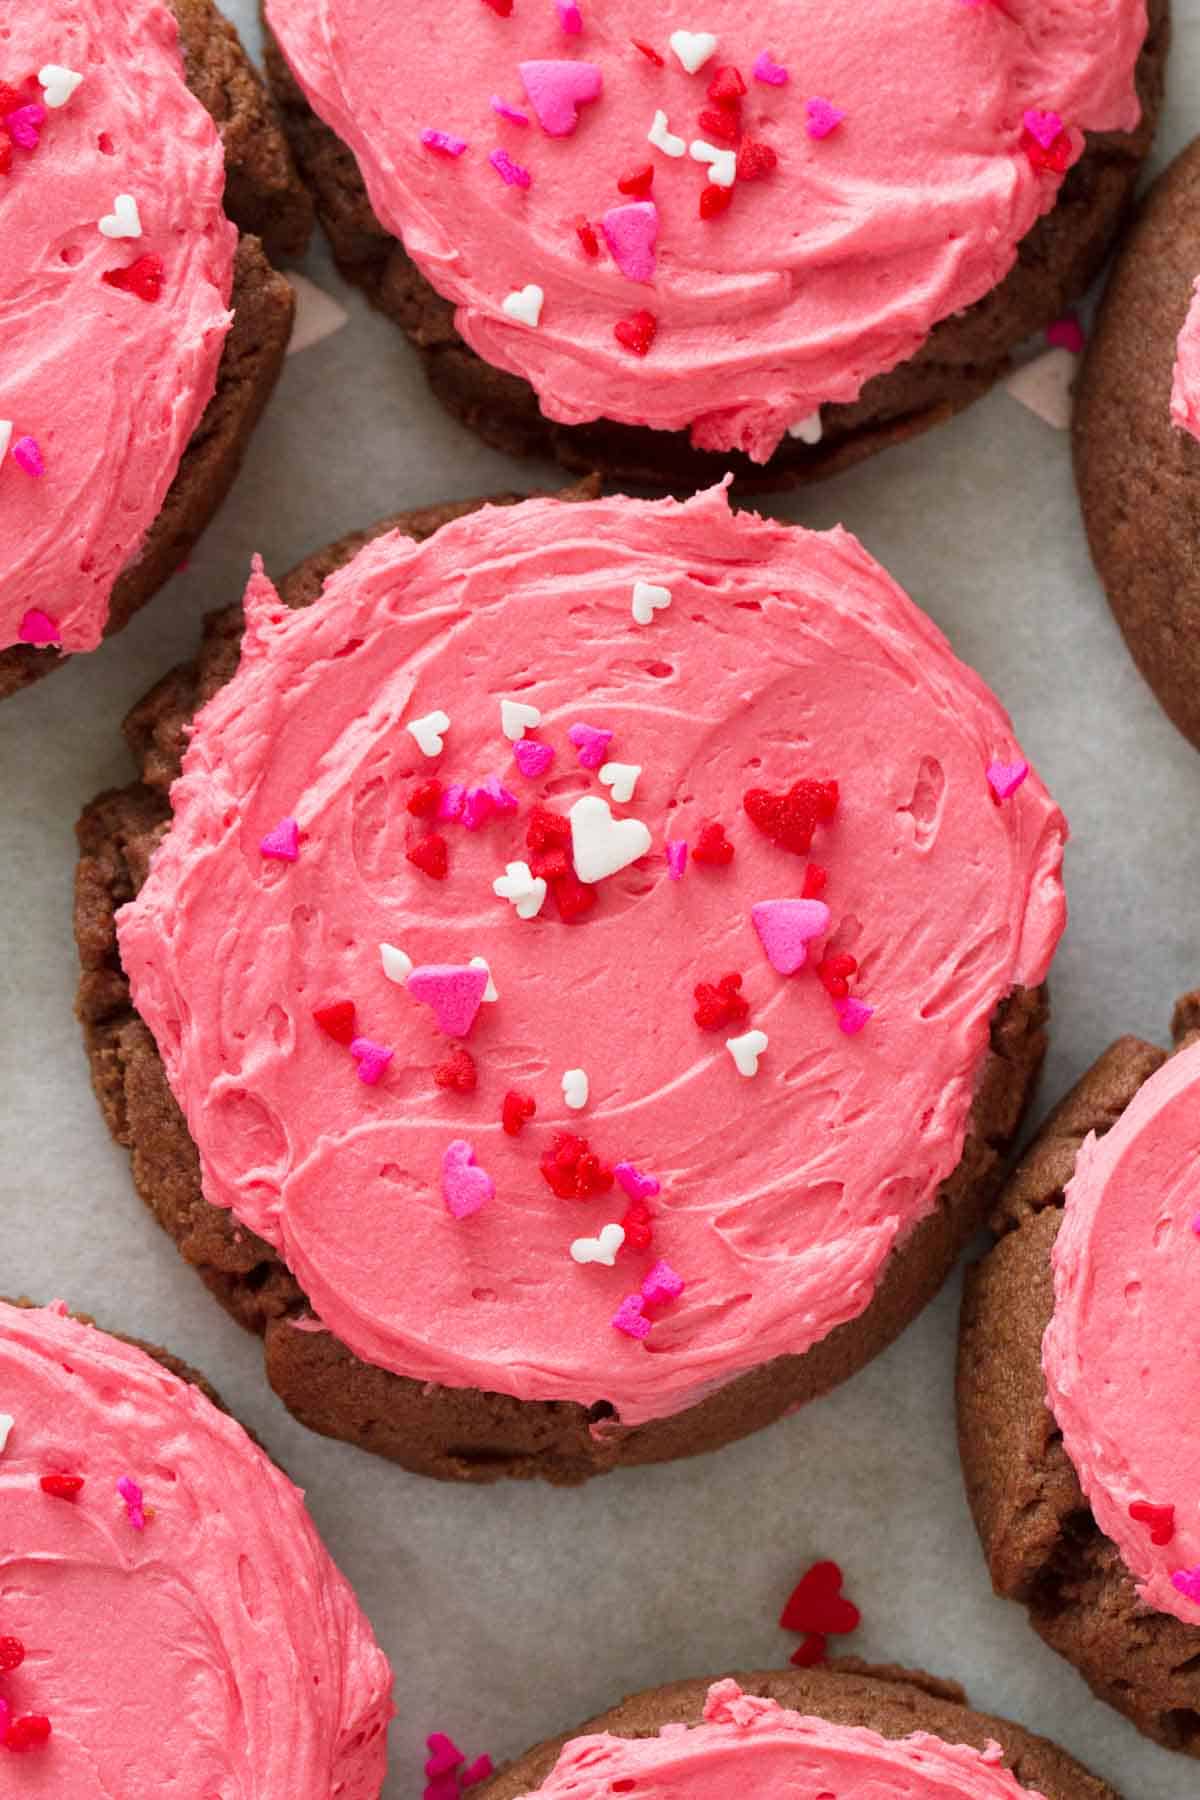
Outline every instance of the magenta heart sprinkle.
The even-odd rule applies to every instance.
[[[16,463],[29,477],[40,478],[45,474],[45,463],[38,441],[31,436],[27,435],[16,440],[12,447],[11,456]]]
[[[31,103],[15,110],[5,116],[3,123],[13,143],[23,149],[32,151],[37,148],[40,140],[40,127],[44,124],[47,114],[41,105]]]
[[[874,1009],[854,997],[846,997],[836,1001],[835,1008],[840,1029],[847,1035],[857,1035],[874,1015]]]
[[[809,136],[818,140],[826,138],[839,126],[846,116],[845,112],[822,97],[812,97],[806,101],[806,129]]]
[[[366,1085],[376,1085],[384,1074],[394,1055],[392,1048],[366,1038],[355,1038],[350,1045],[350,1053],[356,1062],[358,1079]]]
[[[658,233],[659,216],[656,205],[650,201],[639,201],[610,208],[603,216],[601,223],[607,245],[619,269],[628,279],[638,282],[649,282],[653,280],[656,268],[655,246]]]
[[[514,744],[513,751],[514,759],[522,775],[529,779],[537,779],[549,769],[555,758],[555,750],[553,746],[524,736]]]
[[[612,1328],[626,1335],[639,1340],[644,1340],[649,1334],[652,1322],[643,1315],[644,1302],[640,1293],[627,1296],[621,1303],[611,1322]]]
[[[665,850],[669,878],[676,883],[682,879],[686,868],[688,857],[688,843],[684,840],[668,840]]]
[[[558,137],[570,135],[577,128],[579,107],[600,97],[604,83],[600,67],[587,62],[543,60],[521,62],[519,69],[526,93],[542,128],[548,135]]]
[[[678,1298],[684,1292],[685,1282],[665,1261],[660,1260],[654,1264],[642,1282],[641,1297],[646,1305],[666,1304]]]
[[[1009,765],[1000,761],[993,761],[987,771],[988,783],[997,801],[1008,799],[1025,781],[1030,771],[1028,763],[1021,758]]]
[[[561,29],[565,35],[572,36],[579,35],[583,29],[583,18],[577,0],[555,0],[556,11]]]
[[[449,1037],[465,1037],[471,1030],[488,984],[488,970],[470,965],[423,965],[411,971],[406,986],[413,997],[431,1007],[439,1027]]]
[[[1076,355],[1081,354],[1086,342],[1084,330],[1075,314],[1067,314],[1052,322],[1047,328],[1045,334],[1047,345],[1056,348],[1063,348]]]
[[[1173,1587],[1184,1596],[1195,1603],[1200,1603],[1200,1566],[1189,1569],[1181,1569],[1172,1573],[1171,1580]]]
[[[1043,149],[1050,149],[1064,129],[1061,117],[1056,112],[1031,109],[1025,112],[1023,118],[1024,127]]]
[[[454,1140],[447,1146],[442,1163],[442,1189],[444,1202],[452,1217],[460,1221],[475,1215],[495,1194],[495,1185],[492,1178],[476,1163],[474,1147],[467,1140]]]
[[[260,840],[260,852],[264,858],[294,862],[298,859],[299,830],[297,821],[293,818],[284,818]]]
[[[580,766],[590,770],[598,769],[606,760],[608,748],[614,735],[611,730],[597,728],[581,722],[570,725],[567,735],[569,740],[576,749]]]
[[[626,1161],[614,1165],[614,1173],[624,1192],[633,1200],[643,1200],[651,1198],[659,1194],[661,1190],[660,1183],[654,1178],[640,1172],[634,1165]]]
[[[23,615],[19,627],[19,641],[37,647],[56,644],[61,641],[60,629],[56,621],[41,609],[31,608]]]
[[[439,799],[436,815],[438,822],[454,822],[462,819],[465,804],[466,788],[462,783],[453,783],[446,786]]]
[[[776,62],[769,51],[764,48],[756,57],[753,66],[753,77],[761,83],[777,86],[785,85],[789,80],[789,74],[786,68]]]
[[[431,1778],[445,1774],[461,1765],[465,1760],[465,1755],[446,1733],[436,1732],[429,1735],[425,1741],[430,1754],[424,1766],[424,1773]]]

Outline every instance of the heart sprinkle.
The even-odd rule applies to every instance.
[[[120,291],[131,293],[145,302],[154,303],[160,299],[165,277],[165,268],[161,257],[155,254],[141,256],[133,263],[125,267],[104,272],[101,278],[102,282]]]
[[[652,1267],[643,1280],[641,1288],[641,1297],[646,1305],[665,1305],[679,1298],[685,1288],[685,1282],[665,1261],[659,1260]]]
[[[756,57],[753,66],[754,79],[762,83],[775,86],[785,86],[789,80],[788,70],[774,60],[769,50],[763,49]]]
[[[653,163],[645,163],[618,178],[617,185],[619,191],[639,199],[645,198],[652,188],[655,172]]]
[[[356,1009],[353,1001],[343,1000],[315,1009],[312,1014],[313,1020],[323,1032],[336,1042],[348,1047],[357,1036]]]
[[[556,752],[552,745],[523,737],[515,743],[513,749],[514,759],[521,774],[528,779],[537,780],[548,771],[555,759]]]
[[[648,1336],[651,1329],[651,1321],[644,1316],[644,1302],[640,1293],[626,1296],[611,1319],[612,1328],[636,1340],[643,1340]]]
[[[665,853],[669,879],[675,883],[682,879],[686,869],[689,851],[688,843],[684,840],[668,840],[665,847]]]
[[[596,770],[605,762],[609,744],[614,736],[613,731],[578,722],[571,725],[567,732],[568,739],[576,749],[580,766],[589,770]]]
[[[672,604],[672,593],[667,587],[638,580],[634,585],[632,593],[632,615],[636,623],[643,626],[651,624],[655,612],[667,609]]]
[[[260,853],[264,858],[292,862],[298,860],[299,827],[295,818],[285,817],[260,840]]]
[[[603,86],[603,77],[599,66],[586,62],[546,60],[521,62],[519,71],[528,97],[540,125],[550,137],[563,137],[573,134],[579,122],[579,107],[599,99]]]
[[[573,1110],[582,1110],[587,1104],[589,1096],[589,1081],[586,1071],[581,1068],[574,1068],[564,1072],[561,1083],[565,1105]]]
[[[21,1640],[11,1636],[0,1637],[0,1674],[10,1674],[20,1667],[25,1658],[25,1647]]]
[[[142,237],[142,226],[136,199],[130,194],[124,193],[116,196],[112,213],[101,218],[97,226],[104,236],[114,239],[134,239]]]
[[[817,1561],[805,1572],[785,1604],[779,1619],[781,1629],[799,1633],[814,1633],[824,1637],[846,1635],[854,1632],[862,1621],[859,1609],[843,1595],[843,1572],[835,1561]]]
[[[793,975],[806,963],[808,942],[828,932],[831,916],[828,906],[823,901],[812,899],[786,899],[760,902],[751,908],[752,921],[770,965],[780,974]]]
[[[47,1717],[40,1715],[26,1715],[15,1719],[7,1726],[2,1739],[5,1748],[14,1752],[24,1752],[44,1746],[51,1736],[51,1722]]]
[[[767,1050],[769,1041],[766,1033],[757,1028],[740,1036],[726,1040],[726,1046],[740,1075],[747,1079],[757,1075],[760,1056]]]
[[[834,132],[845,118],[846,114],[826,99],[819,97],[811,97],[806,102],[806,130],[809,137],[815,140],[824,139]]]
[[[634,818],[613,819],[608,802],[597,795],[584,795],[569,809],[574,872],[581,882],[591,885],[619,872],[649,852],[652,845],[651,834],[643,822]]]
[[[13,461],[30,477],[41,478],[45,473],[45,462],[39,445],[36,439],[28,434],[19,438],[13,443],[11,453]]]
[[[488,160],[507,185],[528,189],[532,183],[532,176],[529,170],[516,162],[504,148],[498,148],[490,153]]]
[[[839,1027],[844,1034],[852,1036],[858,1034],[874,1015],[874,1009],[853,996],[836,1000],[835,1006]]]
[[[740,992],[743,978],[740,973],[732,972],[722,976],[716,985],[702,982],[694,988],[694,996],[698,1004],[694,1017],[697,1024],[704,1030],[718,1030],[746,1019],[749,1013],[749,1002]]]
[[[670,35],[669,42],[670,47],[687,73],[694,74],[714,55],[718,44],[718,38],[713,33],[677,30]]]
[[[144,1531],[147,1521],[142,1487],[129,1476],[122,1476],[116,1483],[117,1492],[125,1505],[129,1524],[136,1531]]]
[[[598,770],[598,778],[601,784],[609,788],[614,801],[620,804],[626,804],[632,799],[641,770],[641,765],[626,764],[617,762],[607,762]]]
[[[435,964],[419,966],[412,971],[406,985],[410,994],[433,1011],[438,1028],[450,1037],[461,1038],[470,1032],[481,1005],[488,978],[485,970],[469,965]]]
[[[662,1189],[657,1179],[642,1173],[630,1162],[624,1161],[614,1165],[613,1173],[624,1191],[631,1199],[645,1201],[658,1195]]]
[[[72,1502],[77,1499],[84,1485],[84,1478],[76,1475],[62,1474],[56,1473],[42,1476],[39,1483],[41,1490],[48,1496]]]
[[[656,317],[647,310],[643,309],[614,324],[614,336],[621,345],[635,355],[643,357],[649,353],[657,334],[658,324]]]
[[[473,1058],[464,1046],[457,1046],[447,1061],[436,1068],[434,1072],[435,1085],[445,1090],[465,1094],[475,1092],[477,1085],[477,1068]]]
[[[632,1250],[644,1251],[650,1248],[653,1236],[653,1214],[644,1200],[634,1199],[630,1204],[620,1222],[625,1232],[626,1242]]]
[[[356,1063],[358,1079],[365,1085],[374,1086],[379,1082],[393,1058],[394,1053],[391,1048],[364,1037],[353,1039],[349,1046],[350,1053]]]
[[[729,842],[723,826],[718,822],[710,822],[702,825],[692,853],[695,861],[703,866],[726,867],[732,862],[735,853],[734,846]]]
[[[567,1133],[558,1133],[542,1156],[539,1165],[542,1176],[559,1199],[587,1199],[611,1190],[614,1178],[612,1168],[604,1164],[591,1150],[587,1140]]]
[[[19,641],[35,647],[42,647],[59,644],[61,640],[60,628],[55,620],[41,609],[32,608],[27,610],[20,621],[19,630]]]
[[[547,892],[547,884],[544,878],[534,876],[528,863],[518,861],[507,863],[505,875],[497,878],[492,883],[493,891],[497,896],[511,902],[519,919],[532,919],[542,910]]]
[[[445,841],[439,834],[435,833],[414,843],[405,850],[406,859],[424,873],[437,880],[445,879],[448,869],[448,849]]]
[[[655,113],[647,138],[650,143],[669,157],[678,158],[685,156],[687,149],[686,140],[670,132],[667,113],[659,108]]]
[[[655,248],[659,226],[658,210],[652,200],[638,200],[609,209],[602,217],[601,224],[606,242],[615,263],[625,277],[637,282],[652,282],[656,268]]]
[[[505,1094],[502,1104],[502,1124],[505,1134],[514,1137],[519,1136],[525,1124],[536,1115],[536,1104],[532,1096],[516,1090],[510,1090]]]
[[[582,1265],[595,1263],[610,1267],[615,1265],[616,1257],[625,1240],[625,1233],[622,1225],[612,1223],[604,1225],[596,1238],[581,1237],[571,1242],[570,1255],[575,1262]]]
[[[813,448],[822,442],[823,435],[823,426],[819,408],[788,425],[788,436]]]
[[[476,1214],[495,1194],[495,1181],[477,1164],[474,1146],[466,1140],[453,1140],[446,1148],[442,1161],[442,1192],[446,1209],[455,1220],[462,1221]]]
[[[38,81],[43,90],[45,105],[54,111],[67,104],[83,81],[82,74],[61,65],[46,64],[38,72]]]
[[[432,758],[441,754],[444,747],[444,734],[450,727],[450,718],[443,710],[437,709],[422,717],[407,723],[405,728],[413,737],[423,754]]]
[[[514,743],[522,738],[526,730],[538,727],[542,721],[542,715],[537,707],[508,698],[502,698],[500,704],[501,728],[504,736]]]
[[[531,283],[519,290],[509,293],[501,303],[501,310],[507,316],[532,328],[539,326],[545,298],[544,291],[538,284]]]
[[[414,967],[413,959],[403,951],[387,943],[380,943],[380,951],[382,968],[387,979],[400,985],[405,984]]]
[[[708,166],[708,180],[722,188],[731,188],[739,175],[739,155],[730,149],[717,147],[699,139],[692,142],[690,149],[691,158]]]
[[[1030,773],[1030,766],[1025,760],[1020,759],[1009,764],[997,760],[990,764],[987,771],[987,778],[994,800],[999,803],[1011,797],[1024,782]]]
[[[1170,1543],[1175,1536],[1175,1509],[1173,1504],[1157,1505],[1149,1502],[1135,1501],[1129,1505],[1129,1515],[1136,1522],[1148,1525],[1152,1544],[1161,1547]]]
[[[1171,1574],[1171,1584],[1181,1595],[1195,1603],[1200,1604],[1200,1565],[1189,1569],[1180,1569]]]
[[[838,809],[839,793],[837,781],[798,780],[784,795],[775,795],[763,789],[749,789],[743,797],[744,809],[757,828],[782,847],[796,854],[808,854],[817,825],[831,823]]]
[[[805,1636],[802,1643],[792,1653],[789,1659],[790,1663],[800,1668],[817,1666],[826,1660],[827,1652],[827,1640],[824,1635],[812,1633]]]
[[[583,18],[577,0],[555,0],[555,6],[561,30],[565,35],[572,36],[581,34],[583,29]]]

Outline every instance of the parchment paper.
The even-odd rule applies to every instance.
[[[234,493],[185,572],[113,643],[0,707],[0,863],[4,953],[0,961],[0,1291],[63,1298],[114,1326],[163,1343],[203,1369],[303,1487],[325,1540],[356,1587],[396,1668],[398,1708],[387,1800],[419,1794],[423,1735],[445,1728],[469,1751],[506,1757],[648,1683],[784,1661],[794,1644],[774,1623],[791,1583],[816,1555],[840,1559],[864,1620],[852,1649],[961,1678],[975,1701],[1054,1736],[1134,1799],[1194,1800],[1198,1766],[1152,1746],[1090,1696],[1072,1670],[1036,1640],[1018,1607],[993,1598],[964,1501],[954,1442],[951,1388],[959,1278],[886,1356],[830,1398],[749,1441],[694,1462],[609,1477],[574,1493],[516,1484],[476,1492],[430,1483],[297,1426],[266,1387],[258,1345],[223,1314],[134,1196],[126,1154],[110,1143],[91,1092],[72,1007],[77,968],[70,927],[74,818],[90,795],[131,775],[117,725],[126,708],[171,664],[193,652],[202,612],[238,596],[255,549],[277,575],[312,549],[395,508],[557,479],[555,470],[494,455],[440,411],[400,333],[342,285],[318,243],[305,272],[350,314],[346,326],[293,356]],[[1173,997],[1200,980],[1196,898],[1200,891],[1200,756],[1172,730],[1128,659],[1087,560],[1065,438],[1001,388],[956,422],[819,490],[780,502],[780,515],[821,527],[844,521],[928,610],[1012,710],[1020,737],[1074,826],[1067,876],[1072,921],[1055,969],[1053,1045],[1040,1103],[1045,1108],[1116,1034],[1132,1030],[1163,1041]],[[1176,0],[1176,42],[1160,165],[1200,127],[1200,0]],[[251,0],[229,0],[250,45],[259,44]]]

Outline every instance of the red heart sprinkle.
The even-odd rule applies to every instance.
[[[492,11],[502,18],[506,18],[512,15],[514,0],[484,0],[485,4],[489,6]]]
[[[824,1635],[814,1633],[806,1635],[802,1643],[794,1650],[789,1659],[792,1664],[798,1667],[810,1667],[818,1665],[826,1660],[827,1652],[827,1641]]]
[[[625,1245],[634,1250],[644,1251],[650,1248],[653,1232],[652,1222],[654,1216],[645,1200],[634,1199],[619,1222],[625,1233]]]
[[[22,1642],[14,1636],[0,1637],[0,1674],[10,1674],[20,1667],[25,1657],[25,1648]]]
[[[406,852],[406,859],[423,872],[437,880],[445,879],[448,869],[448,852],[445,840],[435,833],[414,843]]]
[[[732,200],[732,190],[709,183],[702,189],[699,202],[699,214],[702,219],[707,220],[720,216],[730,207]]]
[[[738,152],[737,163],[737,179],[744,181],[752,181],[764,177],[776,168],[778,161],[777,153],[768,145],[760,141],[747,139],[742,144]]]
[[[657,334],[658,322],[655,316],[647,310],[641,309],[626,319],[618,321],[614,327],[614,335],[619,343],[634,354],[643,357],[648,354]]]
[[[314,1010],[312,1016],[319,1028],[337,1042],[348,1046],[357,1035],[355,1002],[344,1000]]]
[[[104,283],[122,291],[130,292],[144,301],[152,303],[158,301],[161,295],[165,272],[161,257],[151,254],[140,257],[128,267],[105,272],[101,277]]]
[[[1138,1501],[1130,1504],[1129,1513],[1134,1520],[1148,1525],[1152,1544],[1162,1547],[1171,1542],[1175,1534],[1175,1509],[1173,1504],[1159,1505],[1148,1502]]]
[[[11,139],[5,129],[0,125],[0,174],[7,174],[11,171],[13,156],[13,147]]]
[[[37,1715],[26,1715],[11,1721],[3,1740],[5,1748],[11,1751],[21,1752],[40,1747],[46,1743],[51,1733],[51,1725],[48,1717]]]
[[[727,102],[736,101],[746,94],[747,90],[745,82],[738,69],[731,65],[717,67],[707,90],[707,97],[717,102]]]
[[[560,916],[564,922],[573,922],[583,917],[593,909],[597,898],[595,888],[581,882],[572,869],[551,881],[551,890]]]
[[[819,898],[823,893],[827,884],[828,876],[824,868],[818,865],[810,863],[807,867],[802,888],[802,898]]]
[[[794,1589],[781,1614],[779,1623],[783,1629],[806,1634],[842,1635],[854,1632],[862,1621],[856,1606],[842,1595],[843,1571],[834,1561],[819,1561],[811,1566]]]
[[[654,64],[660,68],[665,66],[664,59],[654,48],[642,41],[636,40],[631,40],[635,48],[644,56]]]
[[[730,109],[705,109],[700,113],[698,122],[701,129],[708,138],[731,144],[736,143],[741,135],[741,125],[739,115]]]
[[[627,172],[618,178],[617,186],[622,193],[642,197],[649,193],[652,187],[655,173],[653,164],[649,163]]]
[[[542,1157],[539,1165],[543,1177],[557,1197],[583,1199],[609,1191],[613,1184],[613,1171],[591,1151],[587,1140],[559,1132]]]
[[[1049,146],[1043,146],[1027,128],[1022,134],[1020,146],[1036,170],[1063,174],[1069,165],[1072,151],[1071,135],[1065,130],[1061,131]]]
[[[701,982],[694,988],[694,996],[698,1003],[694,1016],[695,1022],[704,1030],[716,1030],[743,1021],[749,1014],[749,1002],[740,992],[742,977],[739,972],[725,974],[716,985]]]
[[[59,1474],[44,1475],[40,1480],[40,1486],[43,1492],[52,1497],[68,1500],[73,1500],[77,1498],[84,1484],[84,1478],[75,1475]]]
[[[836,814],[839,798],[837,782],[799,780],[783,795],[775,795],[764,789],[750,789],[743,795],[743,806],[753,823],[771,839],[796,854],[807,854],[818,823],[829,823]]]
[[[718,822],[709,822],[702,826],[691,852],[693,861],[705,865],[723,867],[730,865],[735,853],[734,846],[728,841],[723,825]]]
[[[465,1094],[474,1092],[477,1085],[477,1067],[467,1048],[460,1046],[454,1050],[449,1058],[434,1071],[434,1079],[437,1087]]]
[[[417,785],[409,796],[407,803],[407,811],[415,817],[428,818],[435,815],[443,792],[441,781],[430,779]]]
[[[849,980],[857,971],[857,961],[847,953],[836,953],[825,957],[816,965],[816,972],[820,981],[833,999],[845,999],[849,992]]]
[[[529,862],[531,874],[536,878],[542,878],[550,882],[562,879],[572,872],[570,860],[567,850],[560,845],[544,851],[531,850]]]
[[[526,833],[526,846],[533,851],[549,850],[553,847],[569,844],[571,840],[571,827],[569,819],[546,808],[534,805],[531,812]]]
[[[0,117],[20,108],[28,103],[28,93],[23,89],[4,83],[0,83]]]
[[[502,1105],[502,1125],[506,1134],[515,1137],[520,1134],[525,1124],[535,1116],[536,1104],[533,1097],[516,1090],[511,1090],[505,1093]]]
[[[585,252],[589,257],[596,258],[600,253],[600,244],[596,230],[585,217],[581,216],[575,220],[575,230]]]

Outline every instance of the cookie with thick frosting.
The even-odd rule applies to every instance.
[[[4,1522],[0,1551],[0,1764],[12,1760],[29,1790],[85,1800],[173,1791],[193,1796],[230,1792],[272,1800],[284,1792],[301,1800],[375,1800],[383,1784],[392,1686],[389,1666],[346,1582],[320,1543],[299,1493],[195,1375],[164,1353],[110,1336],[56,1304],[39,1310],[0,1302],[0,1493]]]
[[[682,1682],[637,1694],[571,1736],[532,1749],[480,1789],[481,1800],[528,1800],[566,1795],[591,1800],[617,1792],[635,1792],[653,1800],[677,1794],[715,1800],[741,1788],[769,1800],[801,1793],[847,1800],[894,1791],[926,1800],[1115,1800],[1111,1789],[1056,1746],[1007,1721],[973,1711],[960,1687],[920,1673],[845,1659],[827,1668],[739,1674],[711,1682]]]
[[[483,434],[509,448],[546,449],[623,478],[680,483],[723,471],[732,452],[746,478],[763,484],[823,471],[963,404],[996,376],[1013,344],[1060,312],[1098,265],[1151,138],[1166,40],[1165,9],[1130,0],[1045,8],[946,7],[917,0],[866,19],[859,8],[780,4],[750,14],[728,4],[698,24],[679,8],[502,6],[479,0],[417,16],[421,54],[411,54],[410,21],[372,0],[265,0],[277,47],[271,69],[294,143],[343,264],[428,352],[437,391]]]
[[[1187,1348],[1200,1248],[1196,1121],[1200,1107],[1200,1000],[1189,994],[1176,1007],[1174,1056],[1133,1038],[1122,1039],[1102,1056],[1047,1122],[1002,1196],[993,1219],[998,1245],[970,1276],[964,1308],[959,1373],[960,1433],[968,1490],[997,1591],[1023,1601],[1037,1630],[1080,1669],[1097,1693],[1167,1746],[1200,1755],[1200,1509],[1196,1497],[1200,1440],[1194,1427],[1193,1360]]]
[[[145,788],[101,801],[85,822],[79,910],[86,1015],[101,1094],[134,1149],[142,1192],[185,1240],[172,1187],[181,1150],[162,1136],[164,1094],[144,1108],[149,1033],[197,1155],[207,1246],[188,1251],[240,1311],[268,1324],[271,1373],[300,1417],[438,1474],[546,1473],[558,1479],[709,1447],[769,1420],[860,1366],[929,1298],[985,1202],[1041,1050],[1040,985],[1063,924],[1062,817],[1019,753],[1000,705],[847,533],[812,534],[732,511],[717,489],[688,502],[549,501],[469,512],[420,544],[395,532],[366,543],[301,610],[283,605],[260,570],[250,582],[240,665],[210,680],[171,796],[172,824],[144,866],[166,809]],[[228,1293],[211,1219],[226,1216],[246,1235],[240,1268],[265,1291]],[[178,746],[190,704],[168,688],[169,730]],[[151,778],[166,739],[161,717],[147,734]],[[303,1316],[311,1330],[273,1330],[275,1312]]]
[[[234,219],[259,225],[280,248],[302,244],[308,215],[271,108],[232,33],[204,0],[180,0],[177,14],[158,4],[132,11],[103,0],[68,6],[52,2],[14,16],[0,52],[0,228],[7,251],[0,304],[6,347],[0,394],[0,693],[11,692],[64,655],[93,650],[176,566],[232,479],[240,453],[277,374],[292,314],[290,290],[271,270],[256,239],[240,238]]]
[[[1200,140],[1195,141],[1172,163],[1150,191],[1110,279],[1081,374],[1074,426],[1074,456],[1083,514],[1096,567],[1130,651],[1173,723],[1200,747],[1200,658],[1196,653],[1196,615],[1200,600],[1196,553],[1200,538],[1200,251]]]

